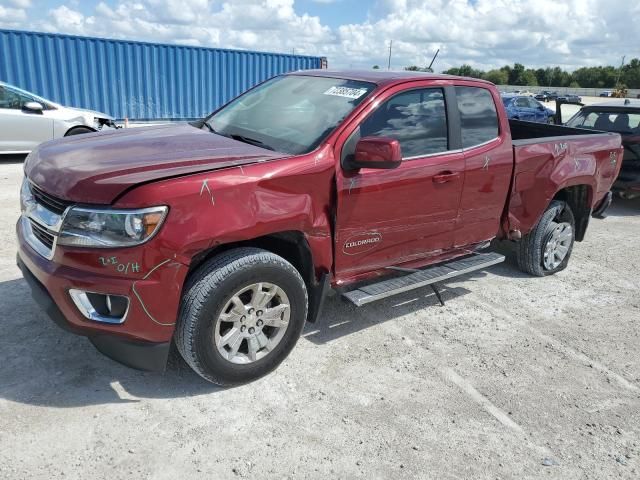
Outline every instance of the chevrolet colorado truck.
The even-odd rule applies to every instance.
[[[619,134],[508,120],[497,88],[482,80],[411,72],[345,72],[321,70],[297,72],[275,77],[251,89],[202,120],[193,123],[89,134],[48,142],[35,149],[26,160],[21,195],[22,214],[17,224],[19,247],[17,262],[37,301],[59,325],[89,338],[99,351],[128,366],[163,371],[172,341],[191,368],[210,382],[229,385],[253,380],[276,368],[292,350],[306,323],[318,319],[324,297],[333,289],[358,306],[499,263],[504,257],[486,248],[494,238],[515,242],[519,268],[535,276],[550,275],[565,269],[575,242],[583,240],[591,216],[602,217],[611,200],[610,188],[619,171],[623,151]]]

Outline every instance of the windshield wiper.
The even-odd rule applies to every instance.
[[[273,151],[275,151],[275,149],[266,144],[259,140],[244,136],[236,134],[230,134],[229,137],[233,138],[233,139],[257,146],[263,148]]]
[[[213,127],[206,121],[203,121],[203,125],[206,126],[211,133],[217,133]]]
[[[218,135],[227,137],[239,141],[270,150],[275,152],[275,149],[259,140],[248,137],[242,135],[234,134],[229,134],[216,131],[207,121],[202,121],[203,125],[207,127],[210,132]]]

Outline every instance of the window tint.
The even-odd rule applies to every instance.
[[[448,147],[447,122],[444,95],[442,89],[419,89],[398,94],[380,105],[360,126],[360,137],[373,136],[383,136],[400,140],[403,158],[416,157],[446,151]]]
[[[486,89],[474,87],[455,87],[457,99],[457,103],[461,119],[462,138],[463,148],[467,148],[484,143],[498,137],[498,118],[494,102],[490,92]]]
[[[526,98],[522,97],[516,100],[516,105],[521,108],[529,108],[530,105],[529,104]]]

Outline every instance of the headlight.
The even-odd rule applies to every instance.
[[[35,201],[30,188],[29,183],[26,177],[24,177],[21,187],[20,194],[20,202],[21,212],[25,213],[24,212],[35,205]]]
[[[122,247],[138,245],[147,241],[155,235],[166,217],[168,210],[167,206],[159,206],[135,210],[91,209],[76,207],[70,209],[65,217],[58,240],[59,245],[90,247]]]

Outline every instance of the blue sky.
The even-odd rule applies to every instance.
[[[558,65],[571,70],[586,65],[619,64],[621,56],[640,57],[640,8],[638,0],[104,0],[95,2],[84,0],[0,0],[0,28],[9,28],[169,43],[282,52],[327,56],[331,67],[370,68],[374,65],[386,66],[389,41],[393,40],[392,68],[400,68],[410,65],[426,65],[435,51],[440,48],[436,71],[466,63],[478,68],[488,69],[518,62],[534,67]]]
[[[347,23],[360,23],[365,21],[370,7],[372,6],[373,2],[365,0],[346,0],[330,2],[320,2],[312,0],[305,0],[294,2],[295,13],[302,14],[307,13],[311,15],[320,17],[324,23],[333,28],[339,27],[341,25]]]

